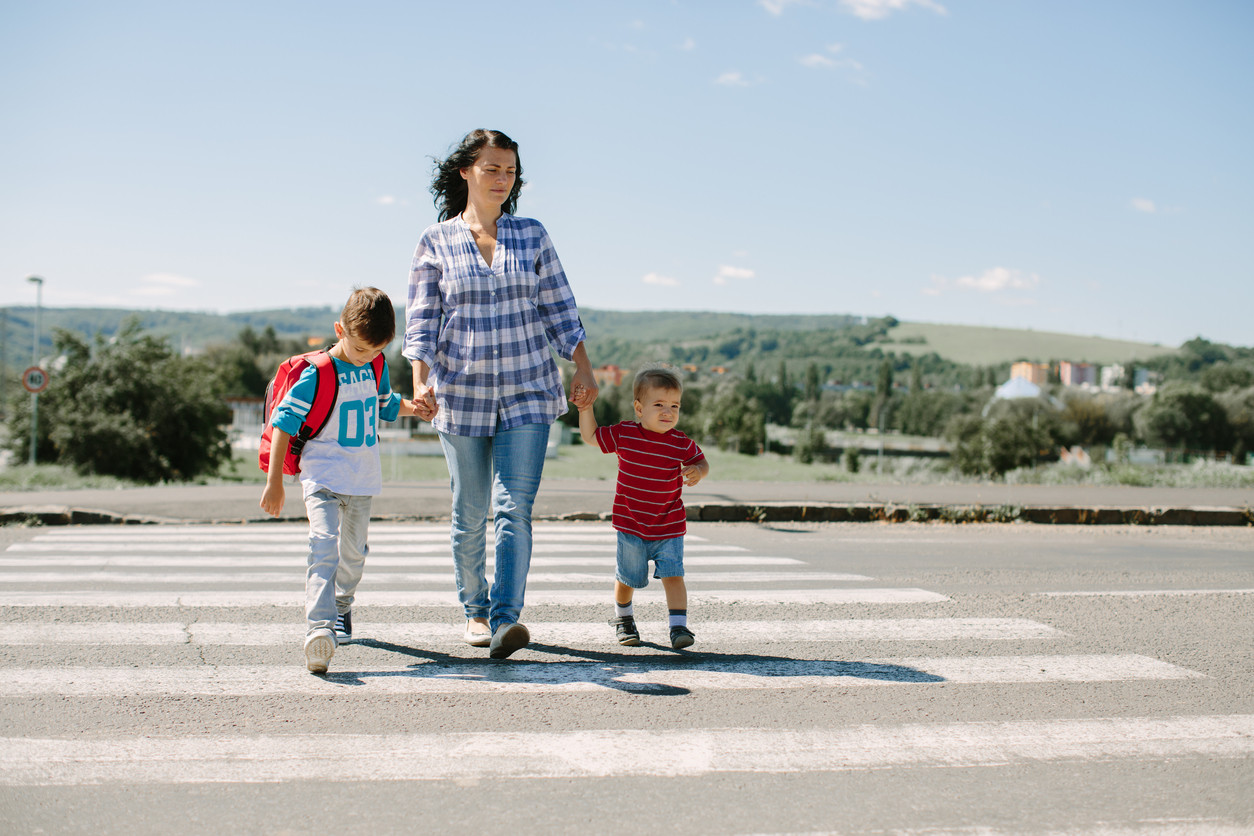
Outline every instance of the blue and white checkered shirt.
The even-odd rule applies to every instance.
[[[437,431],[453,435],[479,437],[495,435],[497,427],[508,430],[530,423],[551,423],[568,409],[559,371],[549,348],[567,360],[586,337],[569,284],[547,232],[538,221],[502,213],[497,224],[497,245],[491,267],[484,261],[468,225],[458,216],[427,228],[415,251],[410,274],[403,356],[427,363],[439,408],[432,424]]]

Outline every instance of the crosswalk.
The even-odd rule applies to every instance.
[[[538,524],[525,613],[534,644],[504,664],[462,644],[445,524],[374,524],[371,550],[355,609],[355,641],[339,649],[326,676],[307,674],[301,654],[305,528],[299,525],[90,527],[45,531],[0,553],[0,652],[4,699],[11,704],[43,700],[333,699],[348,712],[377,700],[513,695],[571,700],[570,717],[580,717],[579,699],[604,694],[780,695],[791,692],[854,694],[869,688],[1045,688],[1077,683],[1143,683],[1146,688],[1205,682],[1204,673],[1138,653],[1060,653],[1072,637],[1059,628],[1011,612],[983,617],[950,614],[950,597],[935,590],[887,584],[869,575],[826,570],[790,554],[757,554],[724,529],[708,539],[691,533],[685,546],[696,647],[678,654],[667,647],[658,583],[637,597],[645,646],[621,649],[605,623],[613,574],[614,534],[605,524]],[[975,769],[1046,763],[1163,762],[1178,758],[1247,759],[1254,755],[1254,715],[1177,715],[818,724],[798,715],[794,726],[607,727],[603,721],[546,731],[502,725],[477,731],[383,730],[376,732],[151,734],[136,726],[123,735],[0,731],[0,787],[293,783],[323,780],[404,781],[624,778],[729,774],[821,774],[922,767]]]

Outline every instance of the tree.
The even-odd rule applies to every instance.
[[[877,427],[887,427],[887,422],[883,419],[887,417],[885,410],[886,404],[892,395],[893,373],[893,366],[892,361],[886,358],[880,363],[875,392],[875,398],[870,421],[871,425]]]
[[[812,362],[806,368],[804,395],[805,400],[813,402],[818,400],[821,392],[820,380],[820,376],[817,364]]]
[[[1181,448],[1185,450],[1210,451],[1230,449],[1232,434],[1225,409],[1211,394],[1190,386],[1175,386],[1161,388],[1151,401],[1135,414],[1134,418],[1139,434],[1152,445],[1165,448]]]
[[[40,458],[70,465],[82,472],[105,474],[147,483],[190,479],[215,471],[230,458],[230,446],[224,427],[230,420],[230,411],[224,402],[217,374],[202,361],[177,356],[165,340],[143,335],[137,319],[130,319],[111,340],[98,335],[93,346],[69,331],[56,330],[53,345],[63,361],[40,400],[38,448]],[[18,450],[30,435],[29,407],[16,414],[10,424],[10,443]]]
[[[1231,450],[1234,462],[1243,465],[1250,452],[1254,450],[1254,387],[1241,390],[1231,390],[1217,398],[1225,409],[1232,436],[1232,446]]]

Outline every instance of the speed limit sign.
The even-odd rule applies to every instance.
[[[33,366],[24,371],[22,377],[22,382],[25,389],[32,393],[40,393],[47,387],[49,380],[48,374],[41,367]]]

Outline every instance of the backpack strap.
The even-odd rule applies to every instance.
[[[292,437],[289,448],[292,454],[299,455],[307,441],[320,433],[327,423],[337,398],[339,384],[333,361],[328,352],[324,350],[304,355],[310,364],[316,367],[315,390],[310,409],[297,435]]]

